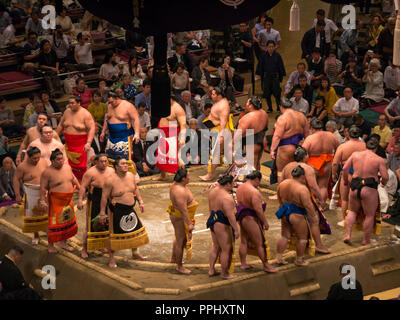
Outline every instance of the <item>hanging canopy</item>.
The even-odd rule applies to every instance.
[[[281,0],[203,0],[195,2],[190,0],[166,0],[162,1],[156,0],[128,0],[124,1],[96,0],[79,0],[79,3],[87,10],[94,15],[126,29],[131,29],[133,26],[133,6],[135,1],[139,8],[139,14],[140,28],[145,36],[171,32],[178,32],[203,29],[217,29],[247,21],[270,9],[276,5]]]

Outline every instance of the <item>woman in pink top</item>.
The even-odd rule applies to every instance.
[[[86,87],[84,79],[80,78],[79,77],[76,81],[76,88],[74,92],[73,91],[73,95],[77,95],[81,97],[82,101],[81,104],[82,108],[83,106],[86,110],[91,102],[92,96],[92,95],[91,91],[88,89],[86,89]]]

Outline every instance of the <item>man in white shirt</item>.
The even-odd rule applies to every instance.
[[[180,105],[182,106],[186,113],[186,120],[188,124],[191,118],[197,118],[200,116],[200,112],[198,108],[197,104],[198,103],[193,100],[192,99],[190,91],[186,90],[181,93],[181,101]]]
[[[292,109],[303,113],[306,117],[309,111],[309,105],[307,101],[303,97],[303,93],[301,89],[302,88],[299,88],[295,90],[294,95],[290,100],[292,103]]]
[[[6,28],[3,33],[4,43],[5,47],[12,47],[25,40],[22,38],[16,39],[15,34],[17,29],[20,27],[21,23],[21,18],[17,16],[12,18],[12,23],[6,27]]]
[[[280,46],[281,37],[279,31],[276,30],[272,28],[274,21],[271,17],[267,17],[265,21],[265,29],[262,29],[259,33],[260,44],[260,48],[265,51],[267,51],[267,43],[270,39],[276,43],[276,48],[277,50]]]
[[[307,84],[310,85],[311,83],[311,75],[306,71],[306,67],[305,63],[301,62],[297,64],[297,70],[292,72],[290,75],[288,80],[285,86],[285,97],[295,85],[299,84],[299,76],[304,74],[307,78]]]
[[[143,128],[147,128],[147,130],[150,130],[151,127],[150,118],[149,114],[146,111],[146,105],[144,102],[140,102],[138,106],[138,111],[140,123],[140,127]]]
[[[344,97],[339,99],[334,105],[332,109],[333,113],[335,114],[336,118],[337,121],[343,124],[344,123],[346,119],[350,118],[355,114],[359,112],[359,101],[353,97],[353,92],[352,88],[348,87],[347,86],[344,90]]]
[[[315,27],[317,23],[318,20],[323,20],[325,23],[325,41],[327,46],[327,50],[326,52],[330,53],[330,49],[331,39],[333,39],[335,34],[338,30],[338,28],[336,24],[331,20],[325,17],[325,12],[323,9],[319,9],[316,13],[316,17],[314,20],[313,27]]]
[[[391,60],[389,60],[389,66],[387,66],[384,73],[385,93],[385,97],[390,98],[395,98],[396,96],[396,91],[400,89],[400,68],[399,66],[395,66],[393,65]]]

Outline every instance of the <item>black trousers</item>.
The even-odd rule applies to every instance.
[[[263,85],[264,84],[263,88],[264,90],[264,97],[266,100],[268,105],[268,109],[272,111],[272,100],[271,98],[272,94],[275,98],[277,107],[277,111],[279,108],[281,97],[281,93],[280,80],[278,76],[279,75],[268,75],[264,77]]]

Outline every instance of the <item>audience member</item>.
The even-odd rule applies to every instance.
[[[27,127],[28,125],[29,118],[35,111],[35,105],[40,102],[41,102],[41,99],[38,93],[36,91],[29,96],[29,102],[25,107],[25,109],[22,123],[24,127]]]
[[[186,90],[181,93],[181,96],[180,103],[186,114],[186,118],[187,124],[191,118],[197,118],[200,116],[200,112],[198,107],[198,103],[192,99],[190,91]]]
[[[384,80],[383,80],[385,84],[385,97],[388,98],[396,98],[396,91],[400,89],[400,67],[398,66],[393,65],[392,61],[390,58],[389,63],[384,72]]]
[[[305,58],[307,61],[311,56],[312,52],[314,48],[319,48],[321,53],[321,57],[326,57],[328,53],[327,48],[326,42],[325,29],[326,23],[322,20],[318,20],[316,24],[313,28],[309,30],[305,33],[301,42],[302,54],[301,58]]]
[[[389,153],[388,157],[387,158],[387,162],[389,169],[396,173],[396,176],[399,177],[400,161],[400,142],[395,142],[393,145],[393,152]]]
[[[293,97],[294,93],[297,88],[299,88],[302,90],[303,98],[310,104],[308,105],[312,105],[313,98],[314,92],[313,88],[309,85],[307,83],[307,78],[305,74],[301,74],[298,79],[299,83],[298,85],[294,86],[291,90],[287,95],[288,99],[289,98]]]
[[[309,111],[309,105],[307,101],[303,97],[303,92],[301,88],[299,87],[295,89],[294,94],[294,95],[290,100],[292,103],[292,109],[303,113],[303,114],[307,116]]]
[[[325,127],[326,131],[328,131],[332,133],[336,138],[338,140],[339,144],[342,144],[344,142],[344,138],[339,132],[337,129],[337,125],[336,121],[332,120],[328,120],[330,121],[327,121]]]
[[[136,96],[134,105],[137,106],[138,106],[140,102],[144,102],[146,106],[146,111],[150,113],[151,111],[151,81],[148,79],[146,79],[143,83],[143,91],[137,95]]]
[[[217,72],[218,76],[221,80],[219,84],[219,87],[224,94],[227,99],[232,103],[237,104],[234,96],[234,92],[236,91],[234,86],[233,79],[235,73],[235,69],[234,68],[230,66],[231,60],[230,56],[226,56],[225,55],[223,64],[219,67]]]
[[[334,114],[332,110],[333,107],[337,100],[339,99],[334,89],[331,85],[329,80],[330,79],[325,76],[321,78],[321,80],[320,85],[317,91],[317,96],[323,96],[325,100],[325,105],[328,112],[328,116],[333,116]]]
[[[115,56],[114,52],[108,50],[104,58],[104,63],[102,64],[100,68],[99,75],[100,79],[101,79],[105,80],[108,86],[110,86],[117,80],[120,71],[115,61]]]
[[[311,117],[315,117],[323,122],[325,127],[325,125],[328,120],[328,113],[325,106],[325,101],[324,97],[320,96],[317,96],[315,102],[312,106],[310,113],[308,114],[310,118]]]
[[[297,64],[297,70],[292,72],[290,75],[288,80],[285,86],[285,95],[288,95],[291,89],[293,89],[296,85],[300,84],[300,78],[302,77],[306,77],[306,84],[302,87],[304,88],[307,84],[307,86],[311,84],[311,75],[306,71],[306,67],[305,63],[301,62]],[[309,100],[306,98],[305,96],[306,100]],[[294,91],[292,94],[293,95]]]
[[[393,135],[387,147],[386,151],[389,153],[393,152],[393,147],[396,142],[400,142],[400,120],[396,120],[393,125]]]
[[[136,55],[131,55],[129,59],[128,64],[124,66],[123,74],[124,72],[124,74],[128,73],[131,77],[132,82],[133,81],[142,81],[146,79],[146,75],[143,71],[142,66],[138,63],[138,59]]]
[[[16,45],[24,41],[23,37],[16,38],[16,30],[20,28],[21,22],[21,18],[17,16],[13,16],[11,19],[11,24],[8,25],[3,32],[3,42],[6,47],[12,51],[16,52],[20,51]]]
[[[356,28],[354,29],[347,29],[342,33],[340,37],[340,41],[338,43],[338,56],[341,58],[344,53],[348,53],[349,51],[354,49],[356,47],[359,34],[360,30],[363,26],[363,22],[360,20],[356,20]]]
[[[211,77],[209,71],[207,70],[208,62],[208,58],[206,57],[202,57],[199,61],[199,65],[195,67],[194,68],[192,72],[191,76],[193,80],[191,84],[190,85],[192,89],[191,91],[202,96],[207,92],[208,92],[209,86],[211,82]]]
[[[168,59],[168,64],[171,70],[175,70],[176,64],[180,63],[184,65],[186,70],[191,74],[192,71],[195,65],[195,64],[192,57],[186,52],[186,47],[184,44],[180,43],[176,43],[176,52],[172,57]]]
[[[203,122],[209,115],[211,111],[212,105],[214,104],[210,103],[206,103],[202,109],[202,113],[197,119],[198,125],[196,126],[200,129],[208,129],[207,126],[204,125]]]
[[[1,35],[8,26],[9,26],[10,22],[10,16],[8,12],[7,12],[4,4],[2,3],[0,3],[0,33]]]
[[[320,84],[320,79],[322,79],[325,75],[324,71],[324,67],[325,63],[323,58],[321,57],[321,53],[319,48],[314,48],[312,51],[311,57],[307,60],[308,66],[308,70],[311,75],[311,79],[312,83]]]
[[[6,105],[6,101],[4,97],[0,97],[0,125],[2,128],[5,136],[10,137],[15,135],[16,134],[20,133],[22,126],[18,124],[16,124],[14,114],[10,107]]]
[[[75,28],[72,22],[70,17],[67,14],[67,9],[64,7],[62,7],[61,10],[60,9],[56,18],[56,25],[60,25],[64,34],[72,36],[74,36],[75,30]]]
[[[41,94],[41,99],[43,103],[44,108],[44,112],[47,114],[48,118],[50,120],[51,128],[56,129],[58,125],[58,120],[61,119],[62,115],[55,101],[51,99],[47,91],[42,91]]]
[[[378,70],[381,66],[378,59],[372,59],[369,65],[369,69],[365,70],[364,76],[362,80],[366,85],[366,90],[362,98],[361,103],[363,108],[367,108],[372,106],[382,101],[384,97],[383,80],[383,74]]]
[[[400,90],[398,90],[397,93],[397,97],[391,101],[387,107],[385,108],[384,112],[387,117],[388,118],[390,123],[392,123],[397,120],[400,120]]]
[[[120,88],[123,92],[123,95],[124,99],[125,99],[133,103],[134,103],[136,94],[137,94],[137,89],[135,85],[131,83],[131,78],[130,74],[127,73],[122,76],[122,82],[123,82]]]
[[[30,17],[28,19],[25,26],[25,33],[27,36],[29,32],[35,32],[40,36],[46,33],[46,31],[47,30],[43,29],[42,23],[42,19],[39,18],[39,11],[37,10],[33,10]]]
[[[324,71],[329,80],[333,87],[336,84],[340,83],[340,81],[339,77],[338,77],[342,70],[342,62],[338,59],[337,58],[335,50],[331,50],[329,54],[329,56],[325,61]]]
[[[248,23],[240,23],[239,27],[240,31],[240,39],[242,46],[243,52],[243,56],[242,54],[241,58],[247,60],[249,68],[254,72],[254,59],[253,38],[250,30],[249,29]],[[192,78],[195,78],[194,77],[192,72]],[[199,93],[200,95],[204,94],[204,92],[203,93]]]
[[[349,58],[349,59],[344,71],[339,75],[339,79],[343,79],[343,86],[345,87],[349,87],[352,89],[354,97],[357,99],[361,96],[363,89],[363,82],[362,84],[363,73],[362,69],[358,66],[357,67],[357,62],[356,58],[353,57]]]
[[[281,89],[280,85],[286,73],[283,61],[281,55],[276,51],[276,47],[274,41],[270,40],[267,43],[267,51],[262,53],[260,57],[260,65],[261,75],[264,80],[264,85],[263,89],[264,93],[264,98],[267,100],[268,108],[267,112],[270,113],[273,111],[272,105],[272,101],[271,96],[273,95],[275,97],[277,109],[279,109],[280,102],[281,98]]]
[[[40,44],[40,48],[41,48],[39,56],[39,67],[44,71],[47,73],[54,73],[59,74],[59,62],[57,56],[55,52],[51,47],[51,44],[49,40],[45,39],[44,38]]]
[[[189,72],[184,69],[184,65],[180,63],[177,63],[175,67],[175,73],[172,75],[171,80],[172,93],[175,95],[180,95],[183,91],[188,90],[190,91],[190,87]]]
[[[76,81],[76,89],[74,90],[72,94],[77,96],[81,97],[82,101],[81,102],[81,106],[87,109],[89,105],[91,102],[92,96],[92,92],[88,89],[86,88],[86,84],[84,79],[82,78],[78,78]]]
[[[146,141],[147,129],[146,127],[141,127],[139,134],[140,139],[138,143],[134,143],[132,153],[133,151],[133,160],[135,164],[139,174],[141,177],[146,176],[154,175],[159,173],[160,171],[154,164],[150,164],[149,160],[147,156],[147,152],[149,147],[152,142]]]
[[[190,130],[187,130],[186,138],[185,142],[187,143],[185,144],[193,145],[193,148],[197,150],[197,155],[196,157],[192,157],[191,153],[195,154],[193,149],[187,150],[186,155],[188,163],[188,165],[193,164],[200,164],[201,148],[201,138],[202,134],[198,128],[198,122],[195,118],[191,118],[188,122]],[[197,146],[197,149],[194,147]]]
[[[317,23],[317,22],[321,20],[325,22],[325,29],[324,27],[325,32],[326,50],[327,53],[330,52],[331,43],[334,38],[335,35],[338,30],[338,28],[334,22],[326,17],[325,15],[325,11],[323,9],[319,9],[316,13],[316,17],[314,20],[313,27],[315,27]]]
[[[386,149],[392,137],[392,133],[390,129],[387,125],[386,116],[382,114],[381,114],[378,119],[378,125],[374,127],[373,132],[373,134],[376,134],[380,137],[379,142],[380,140],[380,146],[384,149]]]
[[[77,69],[86,69],[92,66],[93,64],[93,58],[92,54],[93,46],[93,40],[90,35],[90,33],[87,33],[87,35],[82,34],[84,33],[79,33],[77,36],[78,43],[75,45],[74,52],[74,57],[75,63],[79,64],[78,65]],[[88,43],[87,40],[91,40]]]
[[[104,118],[107,111],[106,103],[102,102],[102,98],[101,94],[99,90],[94,90],[92,96],[92,102],[88,105],[88,110],[92,115],[94,119],[97,123],[102,124],[104,123]]]
[[[332,109],[337,121],[342,124],[343,124],[346,119],[352,118],[352,116],[359,112],[359,101],[353,97],[353,91],[351,87],[346,87],[343,92],[345,96],[337,100]]]
[[[381,16],[381,15],[377,13],[373,16],[370,27],[368,29],[368,34],[369,40],[368,45],[369,49],[374,50],[376,47],[380,34],[384,28],[382,24],[383,24],[384,20]]]
[[[366,142],[371,133],[371,125],[359,114],[355,114],[353,117],[353,121],[356,126],[360,129],[362,133],[361,138]]]
[[[0,126],[0,163],[2,164],[4,159],[7,157],[9,157],[15,160],[16,156],[14,152],[11,152],[9,147],[8,144],[8,139],[7,137],[3,135],[3,130]]]
[[[381,59],[382,59],[384,69],[388,64],[388,61],[393,58],[393,53],[394,35],[394,31],[396,23],[396,18],[394,17],[390,17],[387,21],[386,27],[381,32],[378,39],[377,48],[379,54]]]
[[[15,200],[15,194],[13,186],[13,179],[16,167],[13,161],[10,157],[5,157],[2,162],[2,168],[0,168],[0,196],[1,202]],[[23,194],[23,189],[21,185],[21,194]]]
[[[150,117],[147,111],[146,110],[146,105],[144,102],[140,102],[138,106],[137,105],[140,123],[140,127],[143,128],[147,128],[145,129],[150,130],[151,128],[151,124]]]
[[[267,44],[270,40],[274,41],[277,50],[280,46],[281,37],[279,31],[276,30],[272,28],[274,21],[272,18],[268,17],[265,20],[265,28],[260,31],[259,34],[259,41],[260,39],[259,45],[262,51],[267,51]]]
[[[27,73],[32,74],[34,73],[34,71],[39,65],[40,44],[37,40],[37,34],[34,32],[29,32],[28,35],[28,40],[24,46],[24,50],[23,57],[24,63],[22,67],[22,70]]]

